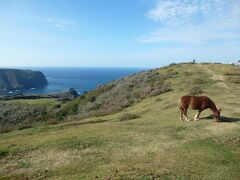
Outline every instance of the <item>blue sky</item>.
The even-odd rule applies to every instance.
[[[202,61],[228,62],[240,60],[240,0],[137,0],[20,0],[0,0],[0,66],[92,66],[96,67],[100,66],[109,67],[155,67],[164,65],[175,62],[188,61],[195,59]]]

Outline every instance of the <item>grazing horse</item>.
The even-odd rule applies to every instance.
[[[194,119],[196,122],[199,118],[200,114],[203,110],[208,109],[208,108],[212,110],[213,114],[213,117],[217,120],[215,121],[219,121],[220,115],[220,113],[221,109],[218,110],[215,104],[209,97],[205,96],[182,96],[179,101],[179,108],[181,115],[180,114],[180,118],[183,122],[183,115],[184,115],[186,120],[189,121],[191,121],[190,120],[187,115],[187,111],[188,107],[189,107],[194,110],[198,110],[198,112],[195,116]]]

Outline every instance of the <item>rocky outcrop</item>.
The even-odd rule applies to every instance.
[[[0,69],[0,91],[7,90],[25,89],[34,88],[38,88],[46,86],[48,83],[46,78],[42,72],[38,71],[25,70],[13,69]]]
[[[12,95],[2,96],[0,96],[0,101],[14,100],[19,99],[46,99],[53,98],[57,99],[61,101],[70,101],[78,97],[79,95],[77,91],[75,89],[71,88],[68,91],[59,93],[49,94],[37,94],[29,95],[25,95],[21,93],[17,93]]]

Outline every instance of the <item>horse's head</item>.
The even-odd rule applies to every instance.
[[[218,121],[220,120],[220,115],[221,109],[218,110],[213,113],[213,117]]]

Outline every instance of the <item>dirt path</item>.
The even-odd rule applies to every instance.
[[[198,66],[205,69],[207,73],[208,73],[213,76],[210,78],[214,79],[212,80],[223,81],[221,82],[216,83],[217,86],[222,87],[229,89],[229,88],[225,82],[223,82],[225,79],[226,78],[222,75],[218,74],[212,70],[201,64],[198,64]]]

